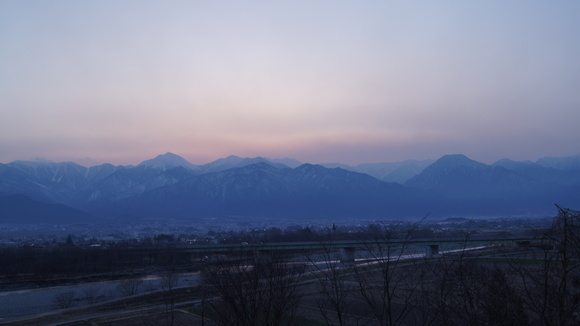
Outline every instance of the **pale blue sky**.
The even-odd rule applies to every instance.
[[[203,163],[232,154],[242,156],[292,157],[307,162],[335,162],[354,163],[436,158],[449,153],[463,153],[474,159],[489,163],[505,157],[517,160],[580,154],[580,1],[138,1],[0,1],[0,162],[41,157],[56,161],[75,160],[91,157],[94,161],[131,165],[171,150],[194,163]]]

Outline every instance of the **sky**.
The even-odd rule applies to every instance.
[[[226,156],[292,158],[311,163],[339,162],[349,164],[402,161],[408,159],[436,159],[443,155],[459,153],[488,164],[503,158],[532,161],[545,156],[572,156],[580,153],[580,1],[490,1],[324,1],[146,1],[140,0],[62,1],[0,0],[0,163],[41,158],[54,161],[135,164],[170,151],[198,165]]]

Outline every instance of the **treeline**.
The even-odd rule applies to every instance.
[[[70,278],[109,278],[116,275],[120,277],[142,273],[152,269],[194,270],[199,268],[198,255],[184,252],[171,247],[132,248],[119,245],[106,247],[89,247],[67,246],[44,248],[25,247],[11,248],[0,248],[0,281],[5,284],[17,282],[34,282],[38,283],[64,281]]]
[[[342,226],[332,225],[315,229],[308,227],[303,227],[297,226],[284,229],[273,227],[262,229],[255,229],[236,231],[214,232],[210,231],[208,235],[220,243],[229,244],[234,244],[242,242],[255,243],[274,243],[283,242],[320,241],[331,236],[333,240],[353,240],[357,241],[366,238],[377,229],[387,228],[391,233],[392,238],[401,239],[407,236],[408,230],[412,228],[412,223],[408,222],[395,221],[387,223],[371,223],[365,226]],[[465,233],[465,229],[447,230],[436,234],[432,227],[421,226],[412,230],[414,238],[455,237],[462,237]],[[472,228],[469,232],[473,232],[476,230]]]
[[[410,229],[414,238],[462,238],[466,233],[475,234],[480,233],[484,230],[494,230],[499,236],[509,236],[514,231],[522,233],[526,236],[532,236],[541,235],[551,225],[551,218],[515,218],[493,219],[480,219],[450,218],[443,221],[430,221],[425,219],[417,226],[415,222],[407,221],[383,221],[371,222],[360,225],[336,225],[332,224],[324,226],[291,226],[284,228],[275,227],[261,228],[252,228],[247,230],[209,231],[208,236],[218,242],[231,244],[243,242],[254,243],[290,242],[297,241],[318,241],[330,235],[336,240],[357,240],[364,239],[378,230],[389,230],[390,236],[399,239],[406,238]]]

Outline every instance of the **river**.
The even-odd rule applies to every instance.
[[[123,285],[123,280],[109,281],[75,284],[60,286],[41,288],[26,289],[0,292],[0,321],[7,319],[29,315],[45,313],[60,309],[70,304],[71,307],[75,307],[116,299],[127,296],[127,284]],[[141,294],[156,291],[161,289],[162,278],[158,276],[150,276],[141,279],[137,289],[137,294]],[[174,287],[196,286],[199,278],[197,274],[179,275]]]

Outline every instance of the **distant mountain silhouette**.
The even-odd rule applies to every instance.
[[[87,168],[71,162],[37,162],[17,161],[0,165],[0,196],[4,197],[5,206],[10,201],[33,207],[45,207],[48,211],[55,210],[51,205],[62,203],[72,209],[86,211],[100,217],[132,216],[137,219],[146,217],[192,219],[199,217],[261,218],[278,217],[297,219],[335,218],[348,219],[367,218],[416,217],[428,214],[440,216],[451,215],[539,215],[552,213],[555,202],[572,208],[580,206],[580,169],[577,163],[579,156],[564,158],[546,158],[535,161],[518,162],[505,159],[489,165],[472,160],[463,155],[446,155],[435,161],[409,161],[389,163],[363,164],[353,167],[337,163],[321,165],[303,164],[291,159],[246,158],[231,156],[203,165],[195,165],[172,153],[166,153],[135,166],[118,166],[104,164]],[[25,195],[27,200],[12,195]]]
[[[33,223],[87,223],[96,221],[96,217],[88,213],[71,208],[62,204],[48,204],[33,200],[23,195],[11,195],[7,196],[0,196],[0,223],[24,224]]]
[[[546,166],[529,161],[524,161],[520,162],[504,159],[493,164],[493,166],[499,166],[519,174],[530,181],[543,184],[557,184],[561,185],[580,184],[580,169],[560,169]]]
[[[580,203],[580,179],[577,172],[544,168],[534,163],[528,162],[516,162],[508,160],[501,160],[490,166],[470,159],[463,155],[445,155],[416,176],[408,180],[405,185],[411,187],[434,191],[448,198],[460,199],[469,204],[474,208],[488,206],[484,210],[511,213],[549,212],[555,203],[565,203],[574,207]]]
[[[168,165],[156,168],[140,165],[136,167],[121,167],[103,179],[90,185],[86,190],[82,192],[82,196],[77,204],[81,207],[88,207],[92,208],[111,203],[160,187],[175,183],[195,176],[199,173],[181,166],[168,169]]]
[[[408,161],[396,162],[375,163],[361,164],[354,166],[338,163],[325,163],[320,165],[329,168],[333,168],[337,167],[351,171],[368,174],[380,180],[388,182],[396,182],[402,184],[406,182],[407,180],[420,173],[425,168],[434,162],[434,160],[425,160],[421,161],[413,160],[406,160]]]
[[[266,158],[261,157],[251,158],[244,158],[232,155],[225,158],[219,159],[199,167],[205,173],[217,172],[240,167],[261,163],[268,163],[275,166],[280,167],[288,167],[288,166],[279,162],[284,162],[284,160],[273,160]],[[290,162],[292,164],[296,163],[287,159],[286,162]]]
[[[580,170],[580,155],[574,155],[576,156],[564,157],[546,157],[539,159],[536,163],[541,166],[550,168],[554,168],[564,170]]]
[[[434,163],[426,168],[419,174],[406,182],[405,185],[434,191],[452,197],[467,198],[477,196],[490,196],[494,197],[507,195],[515,189],[520,187],[526,184],[526,180],[519,175],[500,166],[490,166],[470,159],[463,155],[445,155]]]
[[[425,191],[412,190],[398,184],[382,182],[370,176],[341,169],[328,169],[317,165],[305,164],[294,169],[277,167],[265,162],[206,174],[169,186],[159,188],[127,199],[119,203],[118,209],[129,215],[155,217],[166,215],[177,218],[219,216],[257,217],[326,218],[352,218],[373,217],[377,218],[425,215],[428,210],[443,205],[436,200],[437,195],[428,196]],[[419,206],[412,205],[419,200],[423,204]]]
[[[165,170],[169,170],[178,167],[183,167],[189,169],[193,171],[199,171],[200,169],[199,167],[189,162],[183,158],[175,154],[169,152],[165,154],[159,155],[152,159],[144,161],[137,166],[155,168]]]

